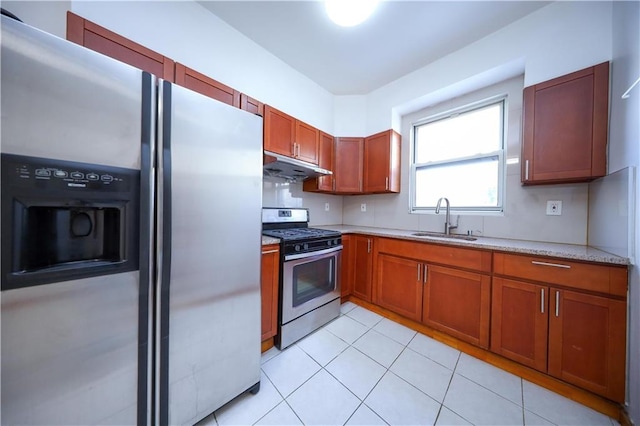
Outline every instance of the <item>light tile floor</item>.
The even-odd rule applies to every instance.
[[[262,355],[261,391],[256,395],[241,395],[202,421],[199,425],[382,425],[386,424],[411,425],[617,425],[616,421],[593,410],[463,353],[347,301],[342,305],[340,317],[283,351],[273,348]]]

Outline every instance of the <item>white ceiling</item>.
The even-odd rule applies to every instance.
[[[349,95],[366,94],[473,42],[550,3],[537,1],[383,1],[367,21],[357,27],[345,28],[333,24],[326,15],[323,1],[205,1],[198,2],[223,20],[292,67],[335,95]]]

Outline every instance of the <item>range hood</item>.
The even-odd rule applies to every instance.
[[[265,150],[264,155],[263,175],[266,176],[283,178],[290,181],[299,182],[309,178],[313,178],[332,174],[330,170],[323,169],[311,163],[295,159]]]

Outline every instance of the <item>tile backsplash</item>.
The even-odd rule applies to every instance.
[[[629,258],[634,262],[635,232],[635,214],[634,210],[635,202],[634,198],[636,181],[635,171],[634,167],[628,167],[596,180],[589,184],[589,212],[588,245],[610,253]]]
[[[308,208],[310,217],[310,225],[314,226],[343,224],[343,197],[334,195],[322,194],[307,192],[303,192],[302,183],[290,182],[282,178],[268,177],[263,177],[263,207],[293,207]],[[328,212],[326,209],[328,204]]]

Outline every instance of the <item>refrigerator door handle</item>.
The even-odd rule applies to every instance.
[[[171,271],[171,122],[172,115],[171,104],[171,83],[159,79],[158,86],[158,120],[157,127],[158,131],[157,164],[157,211],[156,260],[156,275],[157,279],[156,288],[156,360],[155,365],[157,382],[155,388],[155,422],[161,424],[169,424],[168,412],[169,398],[168,392],[169,322],[169,291]]]

